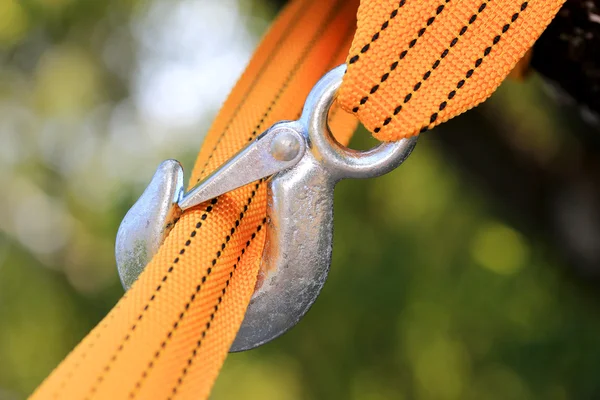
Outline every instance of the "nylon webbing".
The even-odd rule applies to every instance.
[[[362,0],[358,12],[358,28],[347,60],[348,68],[337,99],[344,109],[357,115],[361,122],[381,141],[393,141],[418,134],[474,107],[489,97],[506,77],[555,16],[565,0]]]
[[[555,14],[563,0],[536,0],[527,2],[508,0],[451,0],[361,1],[356,32],[358,0],[293,0],[282,13],[262,42],[211,128],[201,150],[192,175],[192,185],[218,167],[275,121],[298,118],[306,96],[316,81],[329,69],[348,59],[349,69],[341,89],[339,100],[344,108],[357,114],[361,121],[381,139],[398,139],[431,127],[474,106],[490,95]],[[35,399],[201,399],[207,397],[236,334],[255,285],[264,241],[266,213],[266,191],[264,182],[257,182],[186,212],[175,226],[158,253],[138,280],[114,308],[68,356],[31,396]],[[357,123],[350,114],[334,110],[330,116],[333,131],[342,143],[347,142]]]

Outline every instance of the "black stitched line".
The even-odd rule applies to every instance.
[[[398,5],[390,14],[387,20],[382,24],[380,28],[372,37],[369,43],[363,46],[360,51],[360,55],[366,53],[370,48],[371,44],[375,42],[380,36],[381,32],[388,28],[389,24],[397,15],[399,11],[405,4],[407,0],[401,0]],[[359,54],[355,54],[355,55],[349,58],[348,64],[353,64],[358,61],[360,57]]]
[[[229,277],[226,282],[221,294],[218,298],[217,303],[214,307],[214,309],[210,316],[210,321],[206,323],[205,327],[201,333],[196,345],[187,361],[187,365],[182,370],[182,372],[175,385],[171,390],[172,394],[168,398],[168,400],[172,400],[173,396],[175,396],[184,379],[188,372],[188,368],[192,365],[202,344],[202,342],[211,326],[211,324],[220,308],[220,305],[232,278],[242,257],[253,241],[268,219],[264,218],[251,237],[246,243],[245,247],[242,251],[240,256],[238,256],[236,264],[233,267],[233,271],[230,271]]]
[[[163,283],[167,281],[169,274],[173,272],[175,266],[180,260],[180,256],[184,254],[187,247],[189,247],[191,243],[191,239],[188,239],[185,243],[183,248],[179,251],[179,255],[173,261],[167,272],[163,277],[146,304],[138,316],[136,321],[130,328],[128,333],[124,337],[115,352],[104,367],[102,371],[97,378],[95,383],[91,387],[86,399],[88,399],[96,392],[98,387],[102,382],[104,380],[105,374],[109,372],[112,364],[117,359],[118,355],[123,349],[125,345],[129,340],[136,328],[138,323],[142,320],[145,313],[149,308],[151,303],[156,297],[159,291],[161,290]],[[208,214],[213,211],[213,207],[218,201],[217,197],[211,201],[211,205],[206,208],[205,212],[201,217],[202,221],[206,220]],[[202,222],[198,221],[196,224],[196,229],[192,233],[196,232],[196,230],[202,228]],[[194,238],[193,237],[190,233],[190,238]]]
[[[416,92],[422,87],[423,83],[429,79],[433,73],[441,64],[443,60],[447,57],[451,50],[459,41],[460,37],[464,35],[472,24],[476,22],[480,14],[484,12],[487,8],[487,4],[493,0],[487,0],[480,5],[477,12],[471,16],[467,24],[460,29],[459,34],[452,39],[448,47],[445,48],[438,59],[434,62],[430,68],[423,76],[421,80],[414,85],[412,91],[403,98],[403,103],[394,108],[393,116],[398,115],[402,110],[404,105],[408,103]],[[383,126],[387,126],[392,120],[392,116],[388,116],[383,122],[382,126],[374,128],[374,132],[379,133]]]
[[[218,146],[229,129],[235,118],[238,114],[238,112],[245,103],[255,87],[259,80],[263,75],[270,64],[272,59],[276,56],[278,52],[287,38],[292,32],[294,27],[298,24],[304,14],[306,13],[309,8],[305,3],[299,13],[293,20],[289,27],[279,39],[271,51],[242,98],[232,113],[227,123],[210,153],[205,164],[202,169],[200,176],[204,173]]]
[[[484,60],[492,51],[493,47],[501,41],[502,35],[506,33],[514,22],[519,18],[521,12],[523,12],[527,9],[529,1],[524,1],[520,7],[520,11],[513,14],[511,21],[503,26],[502,31],[499,35],[495,36],[492,42],[492,45],[486,48],[482,57],[476,60],[474,68],[468,70],[465,75],[465,79],[460,80],[457,84],[456,89],[451,91],[448,95],[448,101],[444,101],[443,101],[438,108],[439,111],[432,114],[430,118],[429,124],[423,127],[420,132],[422,133],[430,129],[430,126],[438,119],[438,113],[446,108],[448,102],[454,98],[459,90],[464,86],[466,82],[482,64]]]
[[[346,52],[343,46],[348,36],[353,35],[356,29],[354,23],[350,23],[342,39],[342,41],[336,48],[339,50],[334,54],[329,63],[329,69],[332,69],[338,66],[336,62],[339,56]],[[333,104],[329,114],[328,120],[333,120],[341,108],[342,107],[338,105],[337,107],[333,108]],[[302,111],[300,112],[296,119],[300,119]]]
[[[337,49],[340,49],[335,53],[334,53],[330,60],[328,64],[329,66],[329,70],[334,68],[340,65],[336,61],[342,54],[346,52],[344,49],[343,45],[346,41],[347,37],[355,32],[355,28],[354,23],[350,23],[344,35],[341,43],[336,46]],[[329,116],[329,120],[333,119],[338,112],[342,108],[339,106],[331,109]],[[302,110],[296,114],[295,119],[297,120],[301,118],[302,114]]]
[[[410,41],[408,47],[399,54],[399,60],[395,61],[389,66],[389,70],[381,76],[379,84],[375,84],[369,91],[369,94],[361,98],[358,105],[353,108],[352,111],[353,113],[357,113],[362,105],[367,104],[365,103],[369,100],[369,96],[377,92],[381,84],[386,81],[391,73],[396,70],[399,64],[399,61],[403,60],[408,54],[410,50],[417,44],[419,38],[423,36],[429,26],[431,26],[435,21],[437,16],[441,14],[445,8],[445,5],[449,3],[452,0],[445,0],[445,4],[441,4],[436,8],[435,15],[429,18],[426,23],[426,26],[418,30],[417,36]]]
[[[288,75],[284,83],[280,88],[259,121],[248,140],[249,142],[253,140],[256,135],[260,132],[263,124],[270,113],[285,91],[299,70],[303,65],[308,55],[313,49],[315,44],[322,35],[324,30],[327,29],[330,24],[332,19],[337,15],[337,10],[339,9],[340,3],[338,2],[336,6],[330,12],[326,21],[322,24],[309,43],[304,49],[298,61]]]
[[[212,273],[212,269],[216,264],[218,260],[221,256],[227,245],[235,234],[235,230],[240,224],[244,217],[247,210],[256,194],[259,187],[263,181],[262,179],[257,184],[256,182],[255,187],[247,201],[243,212],[241,212],[239,218],[235,221],[234,226],[226,236],[224,240],[211,263],[211,267],[208,267],[204,275],[202,276],[200,284],[196,286],[195,291],[191,296],[189,300],[184,307],[184,309],[179,315],[179,317],[161,344],[160,349],[155,352],[152,359],[148,364],[146,368],[142,373],[140,379],[136,382],[135,387],[129,394],[129,398],[134,399],[137,393],[136,390],[140,389],[143,382],[147,377],[150,371],[154,366],[156,360],[160,357],[162,350],[165,349],[173,334],[181,322],[184,318],[192,303],[195,301],[196,297],[200,292],[209,275]],[[240,257],[239,256],[238,261],[239,263]]]
[[[280,88],[276,98],[278,99],[289,84],[304,62],[306,54],[308,54],[313,48],[316,41],[322,32],[329,26],[332,19],[337,15],[337,11],[341,5],[339,1],[338,1],[329,13],[326,19],[321,25],[315,36],[311,40],[304,49],[302,55],[298,60],[290,73],[286,78],[286,80]],[[229,121],[226,127],[221,134],[218,139],[199,175],[197,182],[200,182],[203,175],[219,144],[227,132],[237,113],[249,95],[250,95],[251,89],[249,89],[244,99],[238,106]],[[253,133],[253,137],[256,134],[272,109],[274,102],[272,102],[262,116]],[[301,19],[301,15],[295,18],[294,24],[288,28],[286,38],[291,32],[296,23]],[[258,74],[253,83],[253,85],[257,83],[258,79]],[[310,7],[303,7],[303,12]],[[276,53],[275,48],[271,54],[273,55]],[[282,45],[278,42],[278,46]],[[271,58],[272,58],[270,54],[269,62]],[[284,37],[281,38],[282,42]],[[263,72],[261,68],[261,73]]]
[[[329,62],[330,69],[331,69],[338,66],[340,64],[335,64],[335,61],[338,57],[340,55],[345,51],[341,50],[336,53],[332,58],[330,64]],[[335,108],[332,107],[330,110],[328,119],[331,120],[338,114],[341,109],[341,105]],[[346,33],[345,38],[349,34],[355,31],[355,29],[354,25],[349,25],[349,28]],[[296,114],[295,119],[297,120],[301,118],[302,114],[302,110]],[[341,45],[341,44],[336,48],[340,48],[343,49]]]
[[[79,358],[79,359],[60,384],[52,396],[55,400],[58,396],[69,380],[81,364],[86,358],[89,350],[94,346],[96,341],[100,338],[102,332],[109,325],[109,321],[107,320],[98,331],[93,340],[91,340],[86,351],[83,352]],[[121,303],[119,302],[110,314],[110,320],[113,319],[116,312],[120,307]],[[127,292],[121,297],[124,299],[126,298]]]

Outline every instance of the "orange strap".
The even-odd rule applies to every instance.
[[[338,99],[344,109],[357,115],[361,122],[381,141],[394,141],[423,132],[478,105],[492,94],[533,44],[559,10],[565,0],[362,0],[358,12],[358,28],[347,60],[348,68]]]
[[[564,0],[535,0],[527,2],[508,0],[412,0],[392,1],[362,0],[358,15],[358,29],[355,35],[358,0],[293,0],[281,14],[264,40],[209,131],[192,174],[192,184],[206,176],[274,122],[298,117],[306,95],[319,77],[348,57],[348,70],[338,99],[343,108],[356,114],[365,125],[381,139],[398,139],[431,127],[474,106],[489,96],[549,22]],[[238,330],[256,282],[264,240],[266,213],[266,191],[264,182],[257,182],[222,196],[184,214],[139,279],[103,321],[81,342],[32,395],[32,399],[206,399]],[[330,115],[332,128],[341,142],[346,143],[355,127],[355,119],[349,114],[335,110]]]

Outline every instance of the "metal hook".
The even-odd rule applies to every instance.
[[[131,285],[158,249],[176,218],[185,210],[202,202],[259,179],[271,176],[268,187],[268,209],[269,221],[257,288],[246,311],[245,318],[230,351],[240,351],[254,348],[279,336],[295,325],[314,303],[326,280],[331,262],[333,231],[333,192],[336,183],[345,178],[371,178],[387,173],[401,164],[410,154],[416,143],[416,137],[391,143],[384,143],[368,151],[357,151],[346,148],[334,139],[327,124],[328,114],[345,72],[345,64],[329,72],[315,86],[307,98],[301,118],[297,121],[277,123],[187,194],[183,194],[183,172],[177,161],[169,160],[161,165],[147,189],[125,217],[117,233],[116,255],[118,269],[125,289]]]
[[[149,185],[141,196],[124,217],[117,233],[115,254],[118,271],[123,285],[127,291],[157,251],[179,216],[186,210],[218,196],[250,183],[277,173],[296,164],[304,154],[306,146],[304,137],[296,131],[274,125],[230,160],[184,195],[183,170],[179,162],[175,160],[167,160],[160,164]]]
[[[416,137],[391,143],[383,143],[368,151],[351,150],[338,143],[332,135],[327,123],[329,111],[343,78],[346,66],[342,65],[329,72],[313,88],[307,99],[300,121],[285,123],[289,128],[299,130],[308,140],[308,148],[303,158],[293,167],[274,176],[268,184],[268,210],[269,220],[258,285],[248,307],[242,324],[230,351],[242,351],[257,347],[280,336],[300,321],[316,300],[327,278],[331,261],[333,237],[333,194],[336,183],[345,178],[369,178],[382,175],[399,166],[410,154],[416,144]]]

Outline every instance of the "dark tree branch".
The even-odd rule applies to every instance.
[[[561,99],[574,99],[582,109],[582,114],[586,120],[600,125],[600,69],[600,0],[568,0],[557,16],[535,45],[531,65],[545,77],[556,84],[560,94]]]

